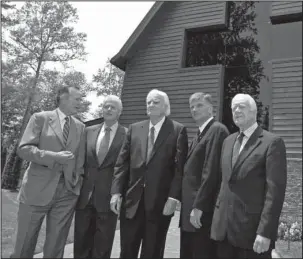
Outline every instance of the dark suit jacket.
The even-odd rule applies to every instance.
[[[241,248],[252,249],[255,238],[257,234],[276,241],[279,218],[282,209],[285,193],[287,177],[286,160],[286,149],[282,138],[275,135],[258,127],[245,145],[236,162],[233,169],[231,165],[233,147],[238,133],[230,135],[223,143],[221,163],[222,169],[222,182],[215,209],[214,214],[211,231],[211,237],[216,240],[223,240],[226,235],[230,243],[235,246]]]
[[[135,215],[144,190],[144,201],[146,214],[156,218],[161,215],[166,201],[170,197],[181,200],[181,188],[184,162],[186,158],[188,146],[186,128],[181,124],[168,118],[166,118],[155,142],[153,151],[150,160],[146,162],[146,155],[149,127],[149,120],[147,120],[130,125],[127,135],[116,164],[111,192],[112,194],[119,193],[123,195],[122,210],[125,210],[125,216],[130,219]]]
[[[96,147],[96,143],[101,129],[104,123],[92,126],[86,128],[86,158],[84,166],[84,172],[85,172],[83,184],[77,206],[78,209],[83,209],[87,204],[89,200],[89,195],[94,189],[93,196],[93,203],[98,212],[110,212],[110,197],[111,199],[110,191],[112,180],[114,168],[116,161],[125,137],[127,129],[119,124],[117,130],[107,154],[104,160],[100,166],[97,156]]]
[[[200,231],[198,229],[194,228],[190,222],[190,213],[194,207],[203,211],[202,220],[202,225],[210,227],[212,219],[217,194],[219,190],[221,177],[220,176],[220,161],[222,145],[224,140],[229,134],[227,128],[222,124],[214,120],[211,120],[200,134],[196,145],[192,146],[189,150],[186,162],[184,168],[184,175],[182,185],[182,201],[180,223],[182,230],[192,232]]]

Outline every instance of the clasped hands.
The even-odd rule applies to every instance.
[[[121,194],[113,194],[110,201],[110,207],[113,212],[118,215],[120,214],[122,199]],[[175,212],[178,201],[170,198],[169,197],[165,204],[163,211],[163,215],[170,215],[174,213]]]
[[[72,152],[68,151],[62,151],[58,152],[54,152],[54,159],[55,159],[57,163],[62,164],[67,164],[70,160],[74,159],[74,154]]]

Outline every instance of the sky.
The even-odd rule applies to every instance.
[[[97,73],[98,69],[104,67],[107,60],[117,54],[127,40],[142,20],[154,3],[154,1],[146,1],[144,2],[136,1],[69,1],[77,10],[79,18],[78,23],[74,25],[76,32],[83,32],[87,34],[87,40],[85,44],[87,55],[86,61],[73,61],[68,63],[77,71],[80,71],[84,73],[88,81],[92,81],[92,75]],[[95,93],[89,93],[86,98],[93,103],[90,107],[90,112],[94,112],[102,101],[103,97],[97,97]],[[25,3],[23,2],[14,2],[14,3],[18,9]],[[87,119],[92,119],[92,117],[88,115]]]
[[[117,54],[129,37],[139,24],[151,7],[154,2],[103,2],[71,2],[72,5],[77,8],[79,17],[78,23],[75,27],[76,30],[80,32],[85,32],[87,35],[86,50],[88,54],[86,62],[76,61],[72,63],[75,69],[75,70],[84,72],[89,82],[92,78],[92,75],[96,73],[99,68],[103,68],[108,58],[112,58],[116,54]],[[102,97],[97,98],[95,93],[91,93],[87,97],[92,103],[90,110],[95,111],[98,106],[102,101]],[[87,119],[93,119],[91,117]]]

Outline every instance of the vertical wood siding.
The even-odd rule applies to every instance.
[[[299,58],[272,60],[272,131],[284,138],[287,149],[287,153],[288,157],[297,158],[302,158],[302,57],[297,57]]]
[[[190,138],[192,137],[196,129],[190,114],[188,100],[190,95],[195,92],[200,91],[211,94],[215,105],[217,116],[220,116],[218,109],[218,104],[221,103],[223,86],[222,77],[223,70],[221,66],[213,66],[189,68],[181,68],[181,63],[183,50],[184,32],[186,28],[220,25],[224,25],[226,18],[226,2],[212,2],[197,1],[193,2],[166,2],[147,27],[131,51],[131,55],[127,64],[122,95],[122,99],[124,108],[120,120],[125,126],[140,120],[147,119],[145,99],[148,92],[154,88],[164,91],[168,94],[171,105],[171,118],[174,119],[187,126]]]

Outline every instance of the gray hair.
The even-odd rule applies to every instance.
[[[206,101],[209,105],[213,106],[212,97],[210,94],[206,94],[202,92],[197,92],[193,94],[192,94],[189,99],[189,103],[193,101],[194,100],[199,100]]]
[[[123,108],[121,99],[118,96],[114,95],[107,95],[104,99],[103,103],[103,107],[104,105],[107,101],[114,101],[118,103],[118,107],[120,111],[121,114]]]
[[[157,96],[161,96],[163,99],[166,107],[165,112],[165,116],[169,116],[171,112],[170,109],[170,102],[167,94],[164,92],[157,89],[152,89],[148,94],[146,98],[146,100],[152,95]]]
[[[257,106],[255,101],[253,97],[248,94],[238,93],[240,94],[236,94],[233,98],[231,104],[233,104],[233,102],[235,99],[242,98],[247,101],[250,107],[251,112],[252,111],[256,113],[254,114],[257,114]]]

